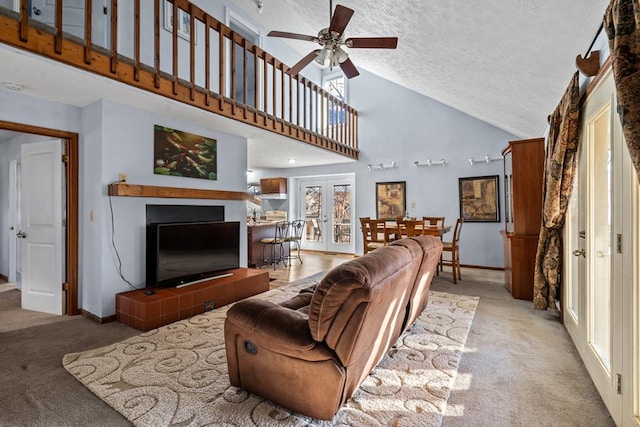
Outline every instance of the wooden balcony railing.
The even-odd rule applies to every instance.
[[[46,11],[30,9],[30,0],[20,0],[20,12],[0,7],[0,43],[11,45],[211,112],[283,135],[353,158],[358,159],[358,111],[301,75],[293,77],[286,73],[290,67],[244,38],[187,0],[110,0],[110,7],[103,9],[103,2],[84,1],[84,11],[67,14],[70,1],[58,0]],[[84,17],[77,22],[72,22],[79,15]]]

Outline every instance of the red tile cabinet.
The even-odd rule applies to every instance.
[[[142,331],[146,331],[196,315],[269,290],[269,272],[254,269],[240,268],[228,271],[234,275],[210,280],[180,288],[163,288],[155,289],[155,294],[149,295],[145,294],[146,289],[140,289],[116,294],[116,319],[120,322]]]

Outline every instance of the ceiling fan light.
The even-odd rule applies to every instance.
[[[348,54],[341,47],[337,47],[334,52],[333,58],[333,62],[337,62],[338,63],[333,65],[336,65],[340,64],[342,63],[348,59]]]
[[[315,59],[315,63],[316,62],[321,65],[324,66],[326,61],[330,54],[330,50],[325,46],[321,50]]]

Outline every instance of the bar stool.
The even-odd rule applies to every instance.
[[[285,221],[278,221],[275,225],[275,232],[273,238],[266,238],[259,240],[263,245],[263,262],[267,264],[273,264],[274,271],[276,269],[277,263],[282,262],[286,267],[286,259],[284,253],[284,244],[289,235],[289,222]],[[267,248],[270,248],[271,257],[267,258],[265,253]]]
[[[290,252],[291,254],[291,243],[294,243],[296,247],[297,255],[293,256],[289,255],[287,258],[289,259],[289,267],[292,263],[292,260],[297,258],[301,264],[303,263],[300,254],[301,246],[301,242],[305,225],[305,220],[294,220],[289,223],[289,236],[285,239],[289,244]]]

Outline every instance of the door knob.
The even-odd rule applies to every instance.
[[[25,238],[27,237],[27,233],[21,230],[20,229],[16,235],[19,238]]]
[[[581,256],[586,257],[584,248],[579,250],[574,250],[573,253],[574,256]]]

